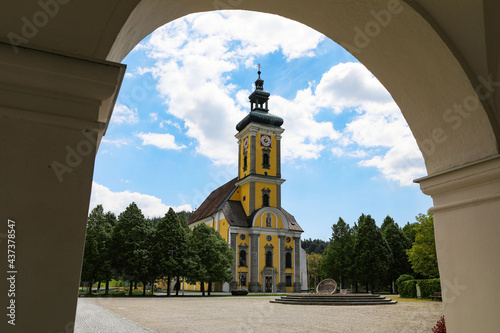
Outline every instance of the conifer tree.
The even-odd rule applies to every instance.
[[[345,288],[346,282],[352,279],[353,258],[354,244],[354,239],[353,234],[349,225],[345,223],[343,219],[339,217],[338,223],[332,225],[332,235],[322,260],[321,264],[322,272],[326,277],[330,277],[339,282],[341,288]]]
[[[171,292],[170,288],[173,277],[179,277],[183,275],[186,269],[185,261],[188,259],[187,256],[188,243],[187,232],[179,220],[178,216],[171,207],[164,217],[159,220],[155,234],[154,249],[154,259],[160,278],[167,277],[167,295],[170,296]]]
[[[388,276],[391,287],[391,292],[395,293],[394,292],[394,283],[397,278],[402,274],[411,273],[411,268],[406,252],[411,246],[410,242],[406,236],[396,223],[392,222],[386,225],[384,235],[385,233],[385,238],[391,250],[393,258],[389,267],[389,272]]]
[[[88,281],[90,294],[92,286],[96,280],[98,283],[98,291],[100,290],[100,281],[107,281],[112,278],[111,267],[110,252],[109,252],[111,232],[112,230],[111,221],[109,218],[109,213],[105,214],[102,205],[97,205],[91,212],[88,217],[84,256],[82,268],[82,281]]]
[[[130,281],[130,286],[129,295],[132,295],[132,284],[139,282],[143,282],[145,287],[148,281],[151,281],[154,274],[151,250],[153,231],[152,222],[146,219],[135,203],[131,203],[119,216],[113,232],[113,240],[114,254],[112,259],[114,268],[121,277]]]
[[[390,249],[380,230],[376,225],[375,220],[369,215],[362,214],[358,220],[357,236],[354,247],[356,274],[359,281],[366,285],[367,290],[373,290],[377,284],[381,283],[386,279],[388,270],[392,260],[392,254]]]

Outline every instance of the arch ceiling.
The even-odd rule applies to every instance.
[[[286,17],[310,26],[343,46],[362,62],[385,86],[401,109],[423,154],[429,175],[498,154],[498,143],[500,139],[500,122],[497,110],[499,98],[495,92],[499,71],[499,43],[498,38],[500,5],[492,0],[473,0],[457,4],[452,0],[433,1],[363,0],[316,1],[284,0],[269,1],[217,0],[210,2],[202,0],[176,1],[146,0],[84,1],[49,0],[37,2],[31,1],[4,2],[0,3],[2,42],[79,57],[119,62],[143,38],[160,26],[190,13],[220,9],[240,9],[266,12]]]

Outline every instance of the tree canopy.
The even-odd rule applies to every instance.
[[[234,254],[229,247],[226,242],[214,228],[202,223],[193,228],[189,246],[193,254],[193,262],[196,268],[191,271],[191,275],[187,277],[189,282],[193,283],[197,281],[201,283],[203,295],[205,296],[204,283],[220,282],[222,283],[231,281],[233,277],[230,268],[234,260]]]
[[[357,280],[367,285],[367,290],[374,288],[377,283],[381,283],[387,278],[388,270],[393,259],[391,250],[380,230],[377,226],[374,219],[369,215],[362,214],[358,220],[358,229],[354,247],[355,263],[355,269]]]
[[[352,231],[348,224],[346,224],[342,218],[339,218],[338,222],[332,226],[332,234],[323,258],[321,265],[324,276],[330,277],[340,282],[341,288],[344,288],[347,280],[351,280],[353,276],[354,256],[354,249],[355,239]]]
[[[414,271],[428,277],[438,277],[439,273],[437,259],[435,241],[434,230],[433,215],[431,211],[428,211],[427,214],[420,214],[416,217],[417,223],[414,227],[416,233],[414,245],[407,252],[409,260]]]

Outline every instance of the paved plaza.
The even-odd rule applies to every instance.
[[[130,333],[163,332],[173,333],[178,332],[228,333],[241,332],[371,332],[407,332],[412,333],[429,332],[443,313],[441,302],[413,300],[398,300],[398,304],[392,305],[362,306],[314,306],[273,304],[268,302],[276,297],[259,296],[236,297],[188,297],[124,298],[79,298],[75,328],[75,333],[119,332]]]

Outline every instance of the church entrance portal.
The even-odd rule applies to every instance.
[[[268,276],[266,276],[265,279],[265,292],[272,292],[272,277]]]

